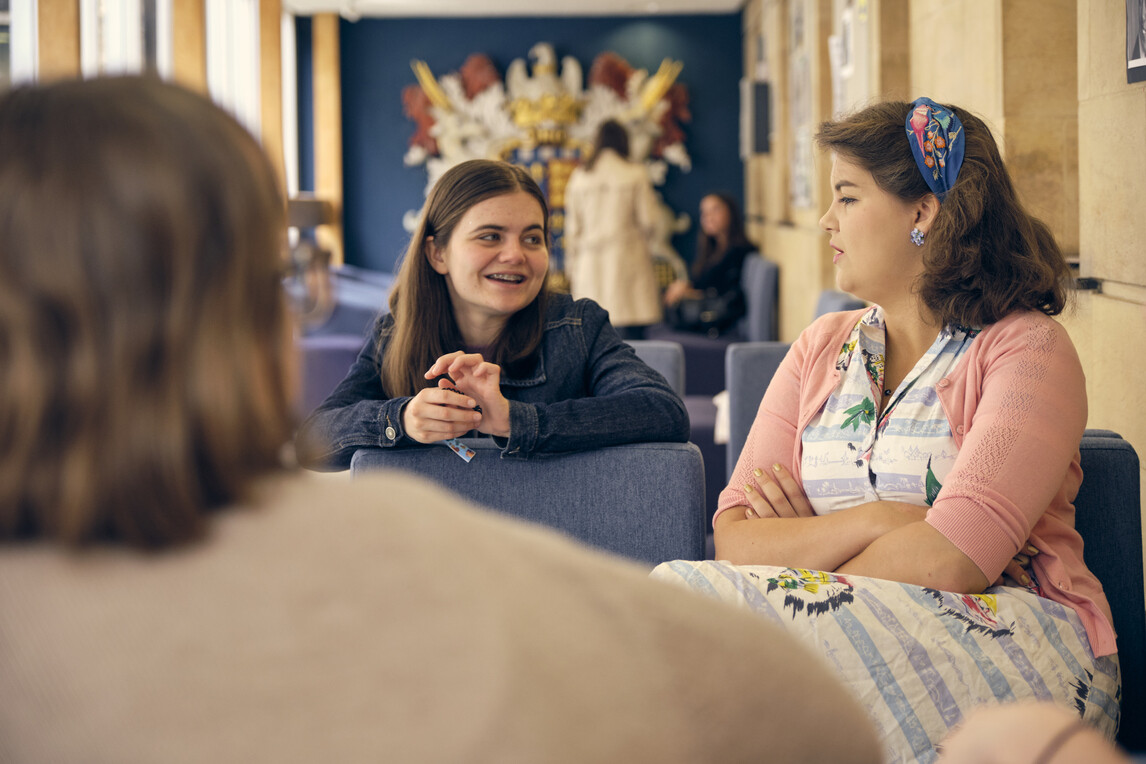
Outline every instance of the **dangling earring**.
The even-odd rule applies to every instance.
[[[924,243],[925,234],[919,228],[913,228],[910,233],[910,238],[913,244],[918,247],[921,247]]]

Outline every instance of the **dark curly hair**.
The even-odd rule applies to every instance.
[[[965,154],[957,180],[945,196],[927,237],[928,245],[922,251],[924,270],[916,289],[925,306],[943,323],[974,327],[994,323],[1016,310],[1037,310],[1049,315],[1061,314],[1067,303],[1071,271],[1048,226],[1024,210],[989,129],[981,119],[960,107],[948,106],[964,125]],[[822,123],[816,135],[817,144],[863,166],[881,189],[911,203],[931,192],[915,163],[904,126],[913,105],[905,102],[881,102],[839,119]]]

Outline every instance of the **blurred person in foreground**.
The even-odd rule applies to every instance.
[[[1133,760],[1098,731],[1082,720],[1072,711],[1050,702],[1023,701],[1000,706],[982,706],[972,711],[942,743],[938,763],[943,764],[1061,764],[1084,762],[1088,764],[1128,764]]]
[[[201,96],[158,80],[123,77],[19,88],[0,97],[0,760],[7,762],[302,761],[742,761],[877,761],[876,743],[861,710],[816,660],[778,631],[744,614],[648,580],[644,570],[573,545],[550,533],[467,507],[461,499],[395,474],[334,483],[283,464],[292,428],[292,323],[282,287],[285,203],[269,163],[250,134]]]

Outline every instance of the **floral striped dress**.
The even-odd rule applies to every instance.
[[[730,602],[784,625],[823,656],[868,709],[883,741],[888,762],[934,762],[937,744],[973,706],[1027,699],[1050,700],[1072,708],[1102,731],[1113,737],[1119,719],[1120,678],[1117,656],[1095,657],[1076,611],[1041,596],[1032,570],[1028,587],[1011,581],[974,596],[872,578],[770,566],[737,566],[724,562],[675,561],[659,565],[651,575]],[[884,328],[879,308],[866,312],[839,353],[840,383],[802,434],[801,478],[814,512],[821,515],[879,499],[931,506],[959,453],[934,386],[953,369],[979,333],[975,328],[946,327],[877,414],[884,379]]]

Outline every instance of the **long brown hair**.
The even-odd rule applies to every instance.
[[[205,512],[242,498],[254,477],[279,467],[279,451],[291,436],[290,325],[279,277],[286,206],[270,164],[251,134],[204,97],[157,79],[131,77],[74,81],[11,90],[0,104],[0,538],[45,537],[71,545],[107,538],[153,549],[193,539],[205,531]]]
[[[438,247],[446,248],[455,227],[471,207],[493,197],[524,191],[536,199],[542,211],[545,242],[549,243],[549,216],[547,203],[541,189],[525,169],[505,162],[486,160],[467,160],[447,170],[432,188],[399,269],[390,295],[389,304],[393,322],[388,332],[380,337],[376,355],[381,358],[382,388],[389,397],[412,396],[428,384],[423,375],[439,356],[461,349],[464,343],[454,315],[445,277],[432,269],[426,255],[426,240],[432,236]],[[504,367],[532,355],[541,342],[548,303],[547,287],[543,285],[537,297],[527,306],[510,317],[500,335],[484,353],[486,359]]]
[[[705,195],[702,199],[710,197],[718,199],[725,207],[729,217],[729,227],[726,244],[722,247],[717,237],[709,235],[699,226],[696,254],[692,267],[693,278],[698,277],[710,266],[720,261],[726,252],[737,247],[747,247],[755,250],[756,245],[747,237],[743,215],[735,198],[725,192],[712,192]]]
[[[1067,304],[1070,269],[1049,228],[1024,210],[988,127],[978,117],[959,107],[949,106],[963,124],[965,140],[964,159],[956,181],[943,200],[922,250],[924,270],[917,289],[923,304],[942,322],[971,326],[992,324],[1015,310],[1038,310],[1050,315],[1060,314]],[[873,105],[837,121],[823,123],[816,135],[817,143],[863,166],[881,189],[911,203],[931,192],[915,164],[904,126],[912,105],[904,102],[886,102]]]
[[[600,124],[597,131],[591,156],[586,160],[585,165],[587,169],[592,170],[604,150],[608,149],[614,151],[623,159],[628,160],[630,156],[630,139],[628,131],[621,123],[610,118]]]

